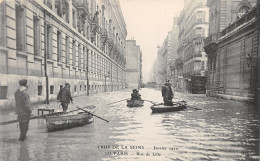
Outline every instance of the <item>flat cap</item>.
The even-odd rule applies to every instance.
[[[23,79],[19,81],[20,86],[26,86],[27,84],[27,80],[25,79]]]

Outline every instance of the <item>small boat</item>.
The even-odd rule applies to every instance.
[[[152,111],[152,113],[157,113],[170,112],[184,110],[187,106],[187,102],[185,101],[182,101],[178,102],[173,102],[173,105],[171,106],[164,106],[163,102],[162,104],[155,104],[150,107]]]
[[[144,100],[134,100],[128,99],[127,102],[127,106],[132,107],[139,107],[143,106]]]
[[[77,127],[82,126],[92,122],[93,120],[93,116],[91,113],[93,113],[95,110],[96,106],[88,106],[81,109],[88,111],[88,112],[85,112],[79,109],[78,110],[74,110],[70,112],[62,113],[57,115],[51,116],[47,116],[46,119],[47,132],[50,132],[62,130]]]

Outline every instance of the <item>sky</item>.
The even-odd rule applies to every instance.
[[[170,31],[173,24],[173,17],[180,12],[183,8],[184,0],[119,0],[125,21],[127,30],[127,39],[131,39],[133,38],[136,40],[136,44],[140,46],[140,48],[143,54],[143,74],[144,82],[148,81],[149,74],[152,67],[154,61],[157,55],[157,45],[161,46],[169,31]]]

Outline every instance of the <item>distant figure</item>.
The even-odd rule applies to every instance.
[[[30,99],[29,95],[27,91],[27,80],[25,79],[23,79],[19,81],[20,88],[15,92],[15,111],[18,116],[19,125],[20,131],[20,136],[19,141],[22,141],[26,139],[26,134],[29,127],[30,114],[32,113]]]
[[[165,84],[162,86],[162,90],[161,90],[164,103],[165,106],[171,106],[173,105],[172,100],[174,96],[173,90],[171,84],[170,85],[169,80],[167,80]]]
[[[57,102],[61,102],[61,105],[63,109],[63,112],[66,112],[68,108],[68,104],[71,102],[73,105],[73,100],[71,96],[70,88],[70,84],[69,83],[65,83],[65,87],[60,90],[57,96]]]
[[[141,95],[140,95],[138,90],[136,89],[134,89],[132,94],[131,95],[131,100],[141,100]]]

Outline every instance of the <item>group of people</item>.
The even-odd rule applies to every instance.
[[[174,94],[172,86],[169,82],[169,80],[166,80],[166,82],[162,87],[161,91],[165,107],[166,106],[172,106],[173,104],[172,100],[174,96]],[[141,100],[141,95],[140,95],[138,90],[136,89],[134,89],[132,94],[131,95],[131,100]]]
[[[17,119],[19,123],[20,132],[20,136],[19,140],[22,141],[26,139],[26,134],[28,130],[29,126],[29,122],[31,113],[32,113],[31,106],[30,97],[27,90],[28,89],[27,80],[25,79],[23,79],[19,81],[20,88],[15,92],[15,111],[17,115]],[[57,96],[57,102],[60,102],[63,109],[63,112],[66,112],[68,108],[68,105],[70,102],[73,103],[73,100],[70,91],[70,85],[69,83],[65,83],[65,87],[61,88]]]
[[[26,139],[26,134],[29,127],[29,123],[31,112],[32,114],[30,99],[27,89],[28,88],[27,81],[26,79],[23,79],[19,81],[20,88],[15,92],[15,111],[18,116],[17,118],[19,123],[20,132],[20,136],[19,140],[22,141]],[[68,108],[68,104],[73,102],[73,101],[70,90],[70,85],[69,83],[65,83],[65,87],[61,88],[57,96],[57,102],[60,102],[64,113],[65,112],[66,112]],[[162,95],[164,103],[164,105],[168,106],[172,105],[172,100],[174,96],[174,94],[170,83],[167,81],[162,87]],[[131,99],[134,100],[141,100],[141,95],[140,95],[138,90],[134,89],[132,94],[131,95]]]

